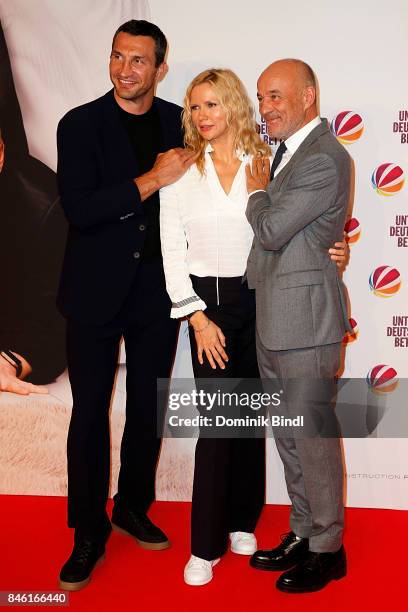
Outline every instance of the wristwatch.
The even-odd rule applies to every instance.
[[[0,350],[0,354],[9,364],[15,368],[16,372],[16,377],[19,378],[22,372],[23,366],[22,361],[14,354],[9,350],[3,349],[5,350]]]

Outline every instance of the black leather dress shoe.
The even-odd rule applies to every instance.
[[[105,534],[101,539],[95,540],[83,535],[76,534],[72,554],[62,568],[59,577],[59,588],[64,590],[73,591],[79,590],[86,586],[90,581],[92,572],[96,564],[104,558],[105,548],[106,541],[109,537],[111,530],[110,525]]]
[[[121,506],[115,505],[112,514],[112,525],[114,530],[132,536],[138,543],[143,548],[151,550],[161,550],[169,547],[170,543],[164,532],[152,523],[146,514],[142,513],[138,513],[131,510],[122,508]]]
[[[257,569],[272,571],[279,571],[286,570],[294,566],[307,556],[309,549],[309,542],[308,538],[298,538],[292,531],[283,535],[281,544],[273,549],[263,550],[259,550],[254,553],[250,560],[250,565]]]
[[[332,580],[338,580],[344,577],[347,572],[346,556],[343,546],[336,553],[321,553],[309,552],[307,558],[299,563],[297,566],[281,575],[276,583],[276,587],[281,591],[292,593],[301,593],[318,591],[323,588]]]

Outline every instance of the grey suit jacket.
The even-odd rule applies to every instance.
[[[327,252],[334,242],[342,239],[345,220],[350,193],[351,160],[344,148],[329,131],[327,123],[324,119],[305,139],[287,164],[268,186],[266,192],[257,192],[250,196],[246,213],[255,235],[248,262],[247,275],[249,287],[256,289],[257,318],[257,329],[262,342],[268,350],[283,350],[310,347],[339,342],[349,327],[345,298],[345,289],[339,276],[336,264],[330,260]]]

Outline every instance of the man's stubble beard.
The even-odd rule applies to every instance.
[[[146,87],[138,90],[134,93],[125,91],[121,94],[120,92],[116,86],[114,86],[115,92],[118,97],[124,100],[131,101],[136,101],[141,98],[142,98],[149,94],[152,89],[152,87]],[[153,87],[153,93],[154,91],[154,85]]]

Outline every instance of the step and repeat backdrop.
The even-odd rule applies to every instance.
[[[355,188],[346,228],[351,254],[344,276],[350,299],[350,320],[354,331],[344,338],[344,377],[363,379],[368,399],[372,395],[381,415],[406,404],[403,381],[408,372],[408,185],[408,83],[403,73],[407,51],[408,8],[403,0],[395,0],[376,6],[366,0],[360,2],[316,0],[311,6],[295,0],[286,6],[269,0],[208,2],[203,7],[183,0],[38,0],[0,0],[0,127],[5,147],[5,161],[0,176],[0,249],[8,270],[1,283],[0,348],[27,347],[39,382],[49,385],[50,395],[27,398],[8,393],[0,394],[0,493],[66,494],[65,441],[71,406],[64,351],[64,323],[55,310],[54,301],[66,230],[55,185],[56,154],[55,133],[58,120],[71,108],[95,98],[109,89],[108,61],[112,36],[118,25],[131,18],[148,18],[162,28],[169,40],[169,72],[157,91],[159,96],[180,104],[189,81],[207,67],[229,67],[241,77],[255,105],[257,77],[270,62],[283,57],[297,57],[311,64],[319,80],[321,116],[328,118],[333,133],[347,149],[354,160]],[[366,423],[367,437],[344,440],[348,506],[408,509],[408,441],[405,430],[384,438],[381,419]],[[163,499],[190,499],[195,440],[166,439],[164,443],[158,474],[158,496]],[[112,407],[112,490],[116,481],[120,437],[124,419],[125,386],[122,354]],[[268,503],[288,503],[281,465],[272,440],[268,440]],[[192,376],[185,323],[181,329],[173,377]],[[275,149],[278,143],[269,140],[259,116],[261,136]]]

